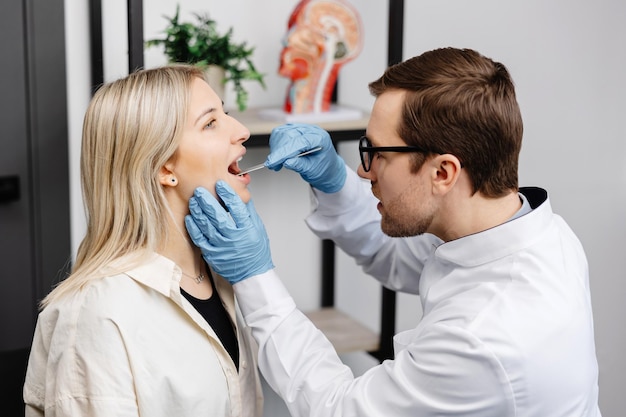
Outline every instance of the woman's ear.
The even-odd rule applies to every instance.
[[[433,192],[443,195],[449,191],[457,182],[461,173],[462,166],[460,161],[456,156],[449,154],[442,154],[434,157],[432,161],[435,169],[433,171]]]
[[[178,184],[177,179],[168,163],[160,168],[159,173],[159,180],[162,186],[175,186]]]

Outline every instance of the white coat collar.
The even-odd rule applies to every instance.
[[[434,256],[442,261],[469,267],[477,266],[488,263],[516,252],[528,246],[547,230],[553,220],[553,214],[546,190],[539,188],[520,188],[521,193],[527,198],[533,210],[527,214],[490,229],[442,244],[435,251]]]

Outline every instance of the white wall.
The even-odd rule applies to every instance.
[[[194,13],[205,14],[217,21],[219,31],[225,32],[232,27],[234,40],[255,47],[253,60],[258,70],[265,74],[266,90],[253,81],[244,83],[250,94],[249,107],[282,106],[289,80],[278,75],[279,55],[282,46],[281,42],[286,32],[288,18],[298,1],[292,0],[274,0],[267,2],[248,0],[213,1],[207,0],[180,0],[180,21],[195,21]],[[366,109],[370,108],[373,101],[364,85],[384,70],[386,61],[386,20],[381,22],[379,17],[387,14],[387,1],[380,1],[373,5],[366,0],[351,2],[360,11],[364,26],[369,28],[365,34],[366,41],[364,49],[356,60],[343,67],[340,91],[355,90],[350,94],[340,94],[342,104]],[[108,82],[127,73],[127,35],[123,29],[126,17],[126,0],[107,0],[103,5],[103,18],[107,23],[104,28],[104,49],[105,77]],[[144,1],[144,39],[163,38],[162,32],[168,22],[165,16],[173,17],[177,3],[167,0]],[[160,48],[155,47],[145,50],[145,67],[161,66],[167,62]],[[226,107],[234,108],[234,95],[227,92]]]
[[[620,417],[626,407],[623,391],[626,376],[626,334],[621,319],[626,316],[625,256],[626,234],[626,131],[622,121],[626,107],[626,49],[623,41],[626,37],[626,4],[617,0],[569,0],[504,2],[496,0],[453,1],[449,0],[405,1],[405,27],[404,54],[406,58],[440,46],[470,47],[506,64],[514,77],[525,123],[525,131],[520,170],[521,185],[538,185],[549,189],[554,209],[566,219],[584,243],[589,259],[600,372],[601,407],[604,417]],[[301,309],[312,309],[318,304],[319,244],[302,222],[308,211],[308,187],[293,172],[255,172],[251,186],[257,208],[264,220],[270,236],[275,264]],[[286,21],[297,0],[243,1],[180,0],[182,18],[191,19],[191,12],[208,12],[224,30],[233,25],[236,37],[256,47],[254,62],[266,76],[267,90],[250,83],[250,107],[281,105],[288,82],[276,74]],[[75,249],[84,231],[77,165],[82,117],[88,98],[88,41],[85,36],[87,12],[82,1],[66,0],[69,111],[72,196],[72,240]],[[358,59],[345,66],[340,76],[339,103],[368,110],[373,102],[365,85],[380,75],[386,64],[387,1],[351,0],[361,14],[365,29],[365,47]],[[345,255],[340,253],[338,262],[337,305],[377,330],[379,289],[372,279],[364,276]],[[108,81],[127,73],[125,22],[125,0],[103,1],[105,21],[105,76]],[[166,23],[162,15],[173,16],[177,2],[162,0],[144,1],[144,27],[146,39],[157,36]],[[398,330],[412,327],[422,314],[417,296],[399,295]],[[364,353],[343,356],[358,374],[375,362]],[[266,415],[286,415],[280,400],[268,392]],[[357,167],[356,143],[343,143],[340,150],[350,166]],[[166,62],[158,50],[146,51],[146,66],[156,66]],[[251,149],[246,158],[250,165],[265,159],[267,148]],[[226,106],[233,105],[227,94]]]

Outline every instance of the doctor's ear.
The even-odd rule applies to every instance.
[[[434,157],[432,161],[433,167],[432,175],[434,191],[438,193],[445,193],[456,184],[461,173],[462,165],[460,161],[456,156],[449,154],[442,154]]]

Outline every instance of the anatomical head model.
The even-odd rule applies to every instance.
[[[281,54],[280,75],[291,79],[283,110],[288,113],[317,113],[329,111],[332,93],[340,68],[359,54],[362,44],[361,20],[355,9],[346,0],[301,0],[290,16],[284,48]]]

